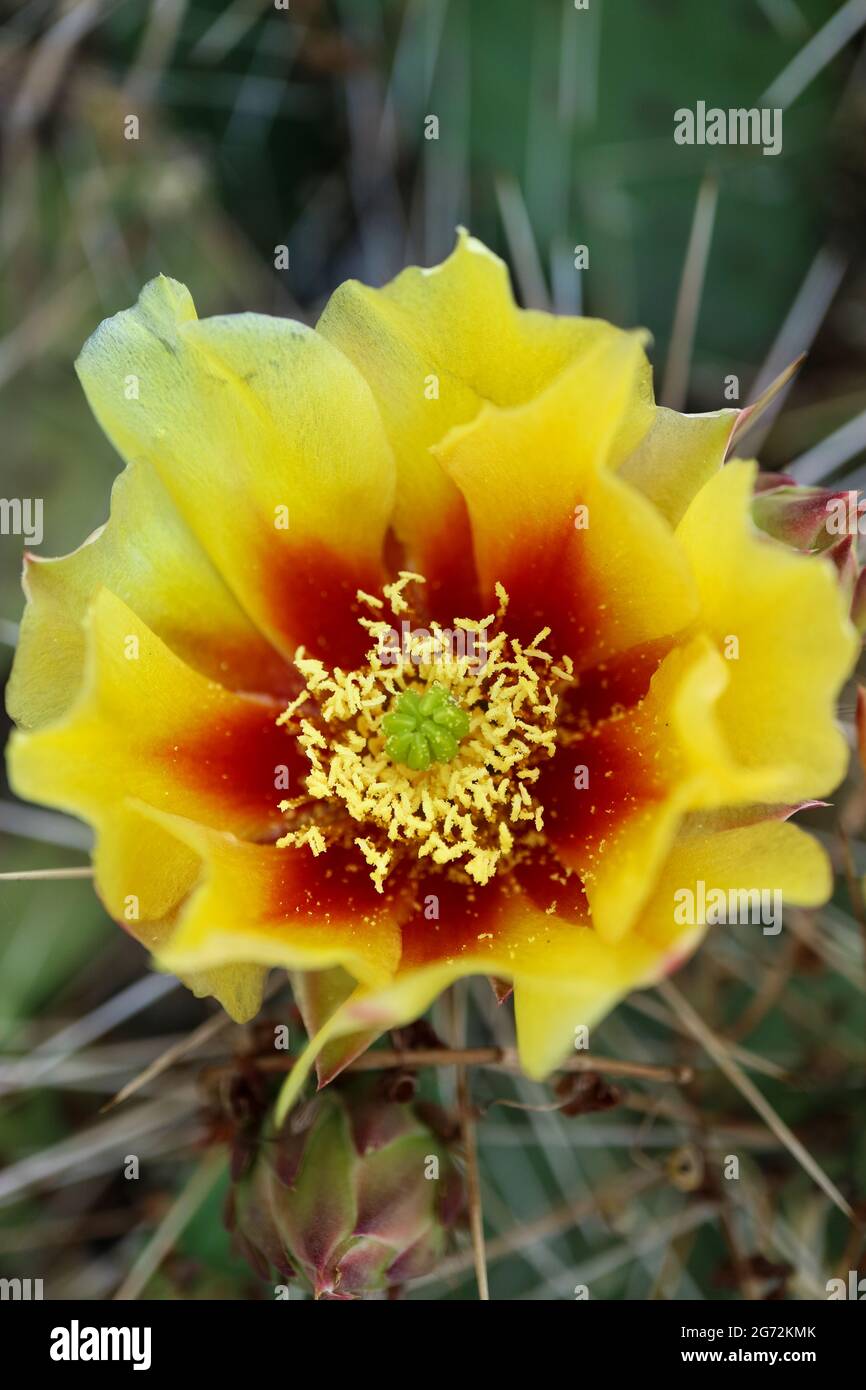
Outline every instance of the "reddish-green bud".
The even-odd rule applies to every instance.
[[[273,1128],[273,1115],[264,1124],[253,1164],[231,1193],[231,1222],[239,1248],[259,1274],[299,1275],[317,1298],[349,1299],[382,1292],[431,1271],[447,1249],[450,1233],[464,1206],[462,1181],[443,1136],[447,1131],[436,1108],[388,1100],[380,1078],[348,1077],[337,1082],[291,1112],[279,1132]]]
[[[841,537],[825,551],[827,558],[831,559],[837,569],[840,586],[849,601],[853,600],[858,578],[858,564],[856,548],[853,536],[847,535]]]
[[[851,605],[851,620],[861,635],[866,635],[866,567],[860,571],[855,582]]]
[[[765,484],[756,490],[752,506],[753,517],[757,525],[771,536],[800,550],[808,551],[825,549],[839,539],[840,532],[836,523],[840,506],[847,506],[848,494],[820,488],[784,484],[770,487]]]

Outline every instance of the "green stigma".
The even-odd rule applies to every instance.
[[[447,763],[455,757],[459,743],[469,730],[469,716],[441,685],[434,684],[421,696],[408,689],[398,697],[392,711],[382,719],[382,728],[386,736],[385,752],[391,760],[417,771],[426,771],[433,763]]]

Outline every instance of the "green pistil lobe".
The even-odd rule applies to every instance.
[[[386,736],[385,752],[393,762],[405,765],[416,771],[425,771],[435,763],[447,763],[456,756],[459,743],[469,730],[469,716],[442,686],[434,683],[422,696],[408,689],[398,697],[392,710],[382,721],[382,728]]]

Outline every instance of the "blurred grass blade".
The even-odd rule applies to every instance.
[[[855,1219],[853,1209],[834,1183],[732,1057],[722,1042],[702,1020],[699,1015],[672,984],[667,979],[657,986],[658,991],[696,1039],[715,1061],[720,1069],[748,1101],[815,1182],[850,1221]]]

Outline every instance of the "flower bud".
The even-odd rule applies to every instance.
[[[464,1203],[462,1179],[449,1152],[443,1113],[430,1105],[402,1103],[388,1099],[379,1077],[345,1077],[290,1113],[280,1130],[274,1128],[273,1112],[264,1123],[253,1163],[231,1194],[231,1223],[238,1248],[264,1278],[273,1267],[280,1276],[299,1275],[317,1298],[348,1300],[387,1290],[432,1270],[445,1251]]]
[[[831,504],[838,508],[839,503],[845,503],[848,494],[821,488],[782,484],[757,490],[752,505],[752,512],[756,525],[775,538],[803,551],[823,550],[834,541],[835,536],[828,522],[831,512]]]

